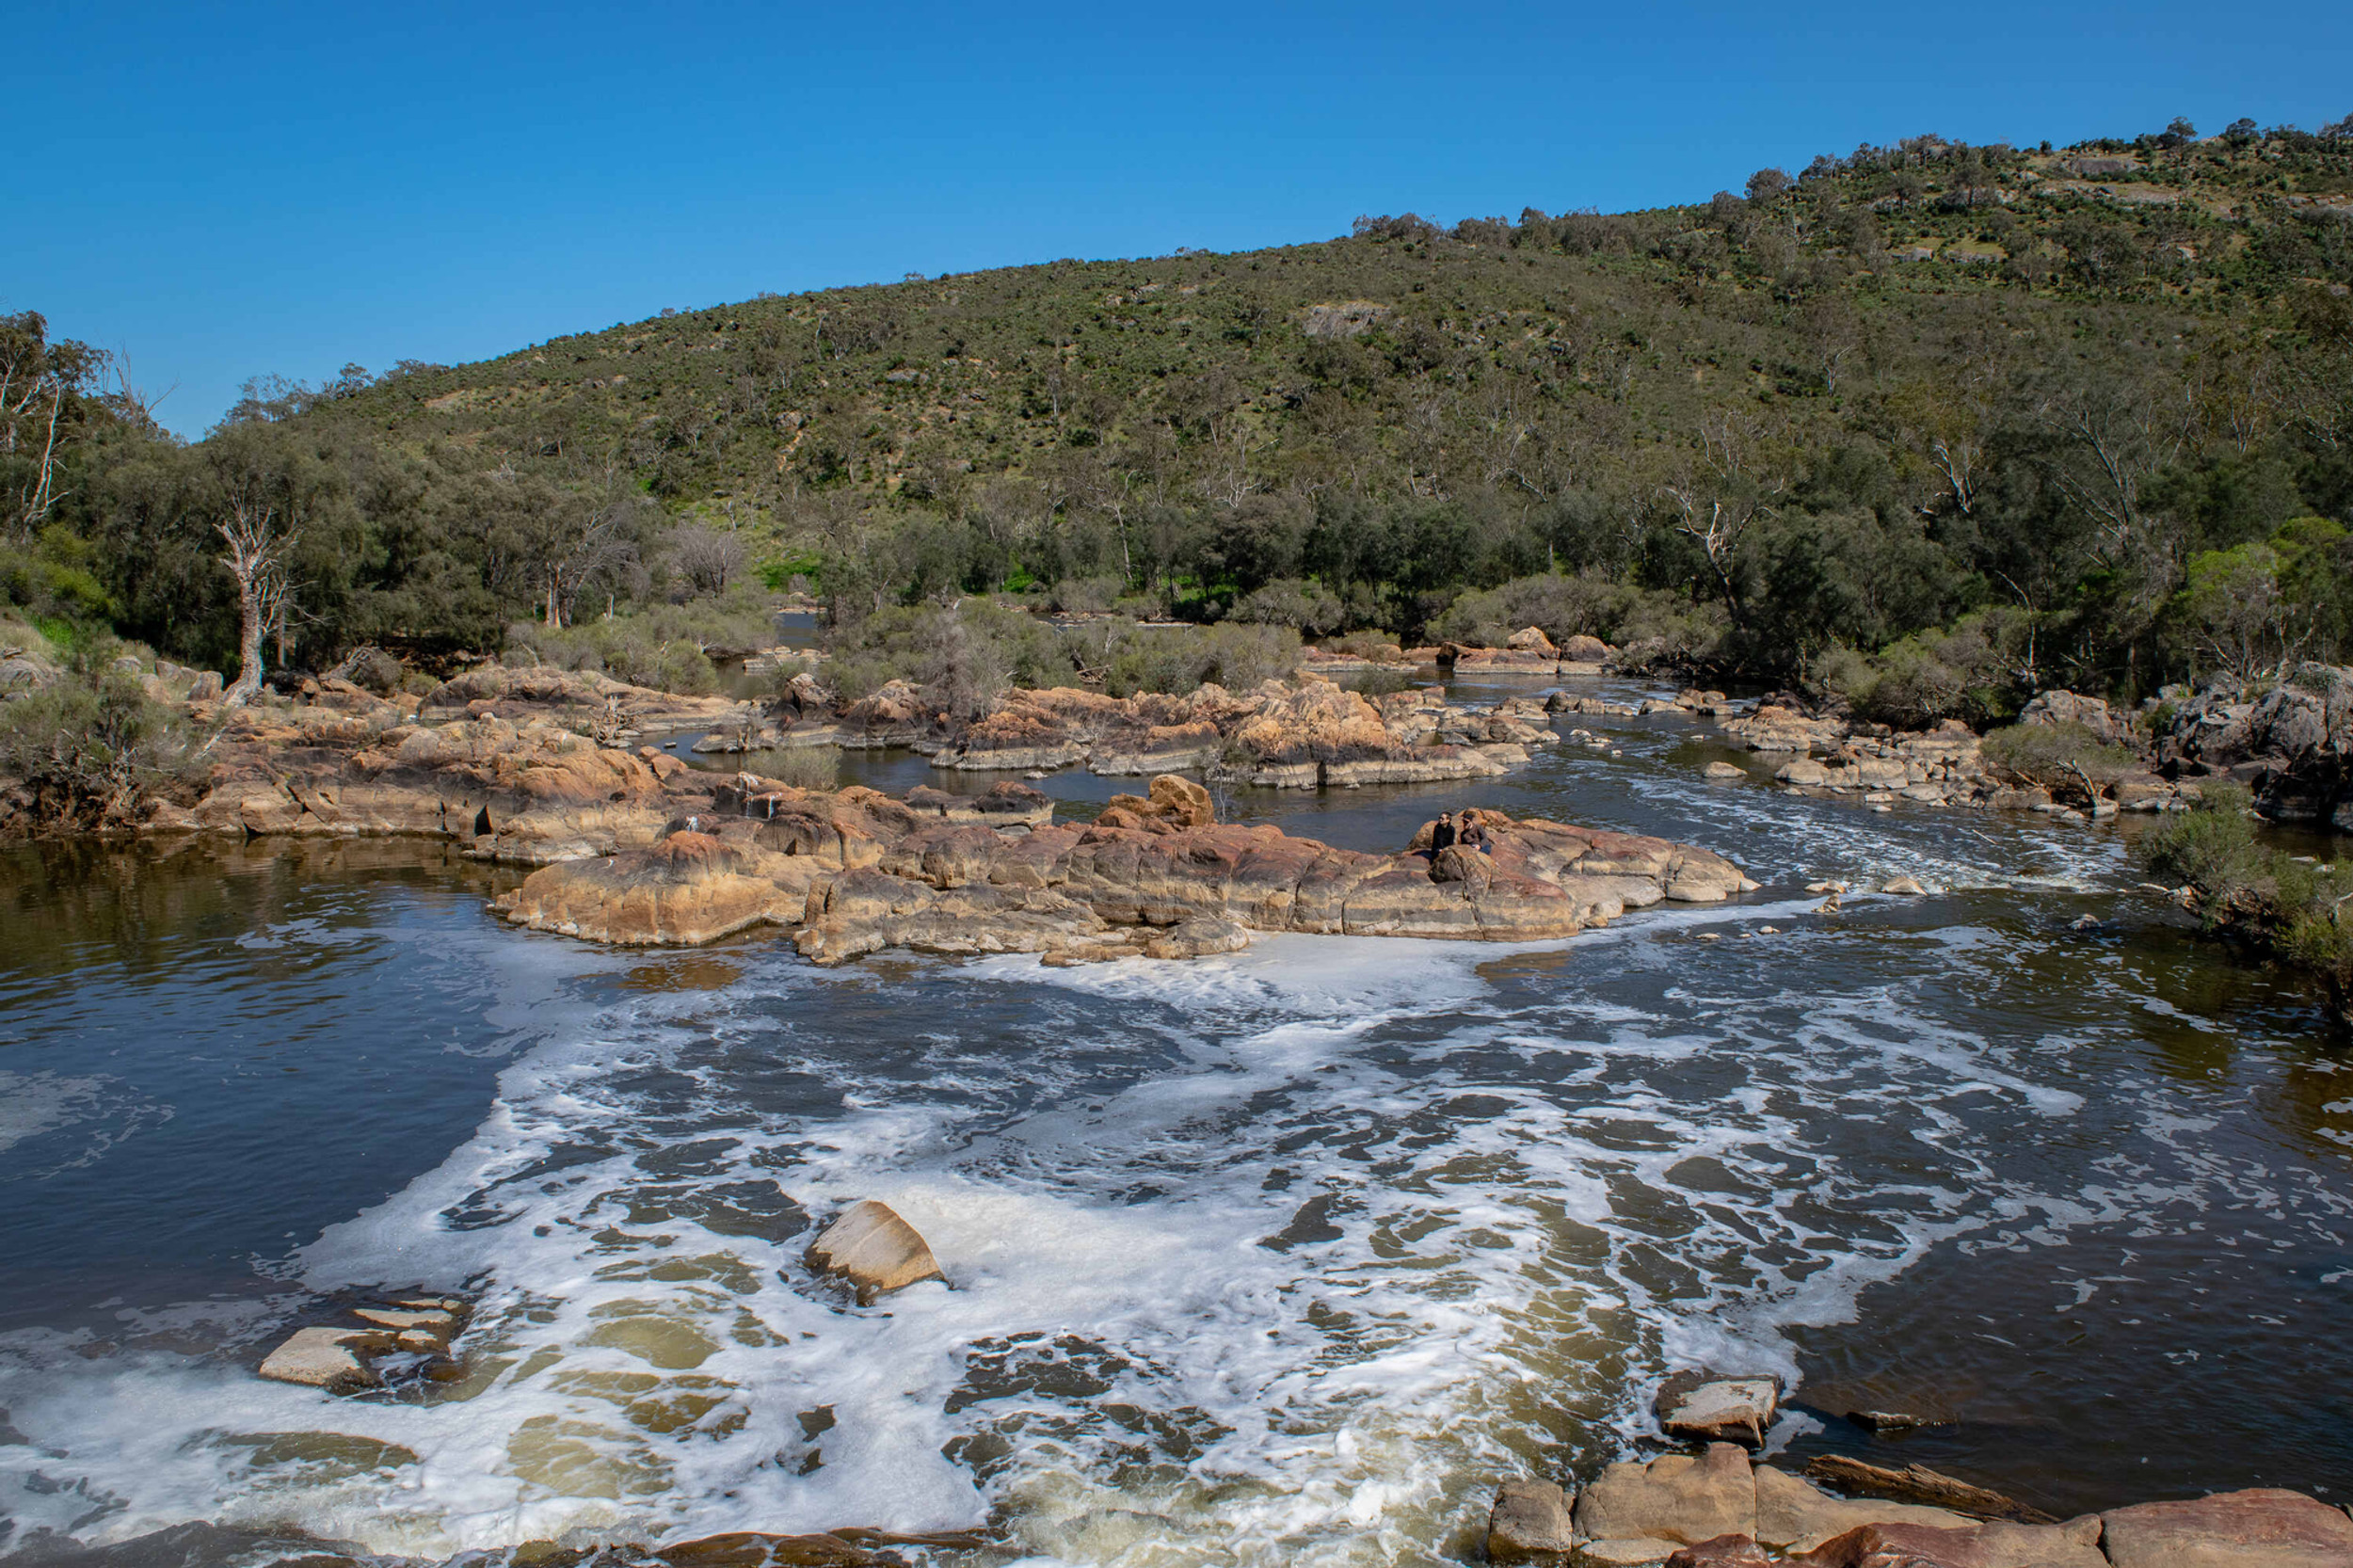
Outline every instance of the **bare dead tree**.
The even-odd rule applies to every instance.
[[[229,518],[215,524],[228,549],[220,560],[237,583],[240,615],[239,674],[224,695],[227,707],[239,707],[258,694],[263,680],[263,643],[268,631],[281,628],[293,597],[287,556],[301,536],[283,508],[244,486],[231,490]]]
[[[679,528],[672,539],[671,561],[695,595],[714,597],[722,594],[745,565],[748,554],[740,536],[733,530],[722,531],[698,523]]]
[[[1658,492],[1671,505],[1673,529],[1698,545],[1717,592],[1737,624],[1744,612],[1737,566],[1743,542],[1758,521],[1770,515],[1791,480],[1787,469],[1756,420],[1734,413],[1714,413],[1701,421],[1701,450],[1685,457],[1680,470]]]
[[[2148,481],[2178,456],[2188,440],[2193,411],[2185,395],[2178,407],[2148,389],[2104,380],[2070,388],[2044,401],[2039,413],[2047,430],[2060,439],[2064,458],[2051,467],[2051,478],[2064,495],[2093,520],[2101,541],[2101,555],[2111,564],[2122,561],[2147,531],[2141,494]]]

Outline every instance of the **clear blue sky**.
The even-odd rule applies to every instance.
[[[255,373],[320,379],[350,360],[379,370],[403,357],[453,363],[678,306],[1031,261],[1249,248],[1341,233],[1357,213],[1414,210],[1443,217],[1701,200],[1758,168],[1928,131],[1968,140],[2059,141],[2155,129],[2183,113],[2209,134],[2238,116],[2311,127],[2353,112],[2353,5],[1933,6],[1351,5],[807,6],[72,5],[8,7],[13,152],[0,171],[9,221],[0,243],[0,310],[40,309],[57,332],[121,352],[175,429],[199,435]]]

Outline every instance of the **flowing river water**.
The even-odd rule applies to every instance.
[[[1612,749],[1568,743],[1494,784],[1235,796],[1230,810],[1357,849],[1393,846],[1441,808],[1472,804],[1691,840],[1735,856],[1765,888],[1730,906],[1655,910],[1570,940],[1520,947],[1274,936],[1230,958],[1046,970],[1032,959],[885,958],[820,972],[769,933],[687,953],[618,952],[503,927],[483,910],[495,873],[412,843],[25,848],[0,856],[0,1550],[40,1561],[200,1519],[431,1560],[536,1540],[664,1539],[732,1529],[996,1527],[1037,1557],[1086,1564],[1414,1563],[1472,1558],[1493,1485],[1518,1473],[1586,1474],[1651,1436],[1648,1392],[1675,1367],[1780,1373],[1793,1389],[1774,1447],[1930,1464],[2059,1512],[2254,1483],[2353,1493],[2353,1053],[2298,985],[2232,962],[2136,886],[2125,824],[1863,806],[1702,779],[1710,730],[1667,717],[1584,720]],[[270,1345],[369,1290],[424,1287],[478,1299],[462,1381],[342,1400],[252,1375]],[[887,1199],[929,1237],[949,1275],[862,1308],[810,1277],[800,1256],[824,1214],[866,1195]],[[1820,911],[1804,883],[1900,875],[1930,891]],[[1843,1419],[1850,1408],[1912,1410],[1949,1423],[1889,1439]],[[939,783],[920,757],[845,763],[845,779]],[[1121,784],[1069,772],[1042,784],[1081,817]],[[174,1562],[266,1558],[262,1536],[219,1535]]]

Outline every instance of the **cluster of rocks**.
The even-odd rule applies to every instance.
[[[506,919],[538,929],[619,943],[694,942],[762,922],[789,927],[802,954],[829,965],[893,946],[943,953],[1038,952],[1077,960],[1129,955],[1187,956],[1239,948],[1254,931],[1522,940],[1565,936],[1663,901],[1712,904],[1757,886],[1721,856],[1661,840],[1484,813],[1490,853],[1454,847],[1429,854],[1429,828],[1399,855],[1344,851],[1266,825],[1218,824],[1204,787],[1173,774],[1154,779],[1147,796],[1116,796],[1093,824],[1053,824],[1046,797],[1008,780],[976,802],[920,792],[903,802],[869,790],[802,792],[744,775],[721,797],[716,817],[681,824],[648,847],[544,867],[494,905]]]
[[[2036,810],[2078,820],[2112,816],[2119,811],[2186,810],[2201,794],[2196,783],[2146,770],[2104,770],[2101,776],[2080,775],[2067,799],[2059,799],[2050,785],[2004,768],[1985,755],[1979,736],[1957,719],[1925,731],[1893,733],[1862,731],[1844,719],[1809,715],[1788,706],[1768,701],[1723,722],[1725,731],[1757,752],[1795,754],[1775,772],[1777,780],[1795,789],[1860,795],[1870,805],[1886,805],[1899,799],[1921,805]],[[2131,734],[2128,724],[2102,700],[2057,691],[2038,696],[2020,716],[2022,725],[2080,724],[2097,738]]]
[[[1615,650],[1598,638],[1579,634],[1557,645],[1542,629],[1530,626],[1512,634],[1502,648],[1449,643],[1437,650],[1442,662],[1450,664],[1457,676],[1497,675],[1595,676],[1603,674]]]
[[[2259,1488],[2185,1501],[2143,1503],[2060,1520],[1997,1494],[1915,1465],[1899,1471],[1833,1456],[1816,1460],[1802,1476],[1752,1459],[1772,1416],[1776,1389],[1769,1380],[1688,1383],[1661,1392],[1661,1424],[1670,1434],[1699,1441],[1699,1450],[1613,1464],[1580,1490],[1535,1478],[1502,1485],[1490,1512],[1485,1547],[1490,1562],[1586,1568],[1763,1568],[1781,1562],[1828,1568],[2343,1568],[2353,1563],[2353,1517],[2307,1495]]]
[[[464,1299],[446,1296],[402,1296],[352,1307],[347,1316],[357,1322],[301,1327],[265,1357],[258,1370],[263,1378],[345,1394],[380,1387],[395,1376],[440,1378],[453,1375],[456,1368],[450,1357],[452,1343],[464,1327],[472,1310]]]
[[[836,711],[815,692],[772,709],[759,746],[905,747],[926,755],[946,771],[1032,772],[1082,764],[1099,775],[1134,776],[1179,770],[1199,771],[1259,787],[1302,788],[1495,777],[1528,760],[1526,747],[1550,739],[1549,729],[1496,726],[1449,707],[1436,689],[1416,689],[1371,698],[1312,676],[1296,681],[1271,680],[1244,693],[1208,683],[1185,695],[1145,693],[1121,698],[1078,688],[1013,689],[979,719],[964,720],[936,709],[917,687],[898,680]]]
[[[2326,824],[2353,831],[2353,669],[2307,663],[2267,691],[2254,693],[2218,685],[2178,704],[2154,744],[2158,766],[2180,776],[2225,776],[2250,787],[2260,810],[2281,820]]]

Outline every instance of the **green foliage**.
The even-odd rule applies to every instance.
[[[0,773],[21,779],[36,795],[35,819],[45,824],[84,829],[128,825],[150,793],[196,769],[184,728],[170,712],[149,698],[136,677],[112,665],[120,645],[101,644],[75,652],[64,673],[37,689],[0,700]]]
[[[506,662],[603,672],[622,681],[686,695],[707,695],[719,690],[718,671],[710,655],[746,652],[774,643],[774,623],[763,596],[739,587],[721,599],[648,606],[638,610],[557,628],[526,621],[508,628]]]
[[[2140,759],[2127,748],[2104,743],[2087,728],[2077,723],[2030,723],[1996,729],[1985,735],[1981,750],[1988,760],[2028,781],[2053,789],[2080,784],[2088,778],[2093,786],[2104,785],[2140,767]]]
[[[215,530],[240,496],[265,495],[292,532],[292,613],[273,627],[270,658],[320,668],[364,642],[427,664],[498,647],[509,626],[627,616],[721,585],[747,559],[771,592],[805,579],[853,641],[868,617],[1018,591],[1064,609],[1338,633],[1372,627],[1480,641],[1528,624],[1596,634],[1716,673],[1789,681],[1832,668],[1871,712],[2001,717],[2013,682],[2130,693],[2280,653],[2343,657],[2353,560],[2319,532],[2353,521],[2353,225],[2315,199],[2353,189],[2353,140],[2282,128],[2204,142],[2153,138],[2031,152],[1917,137],[1755,176],[1747,195],[1643,212],[1465,220],[1369,216],[1348,237],[1251,252],[1054,264],[719,305],[555,339],[478,365],[347,372],[322,388],[259,383],[205,442],[184,448],[89,391],[91,360],[27,315],[0,325],[52,364],[70,438],[58,474],[0,464],[0,494],[48,497],[32,523],[0,516],[0,584],[42,615],[105,620],[181,660],[221,664],[235,648],[239,610]],[[1946,640],[1995,605],[2025,616],[2036,635],[2002,674]],[[548,656],[607,659],[588,636]],[[674,638],[615,651],[640,665]],[[1173,659],[1133,649],[1131,672]]]
[[[1215,683],[1235,691],[1251,690],[1266,680],[1287,678],[1298,668],[1303,651],[1298,632],[1289,627],[1225,624],[1202,628],[1135,625],[1117,640],[1104,674],[1105,691],[1119,697],[1141,692],[1184,693],[1205,683]]]
[[[1925,728],[1954,717],[1980,728],[2012,718],[2027,696],[2022,675],[2033,631],[2029,615],[2003,608],[1963,616],[1948,630],[1929,630],[1902,638],[1872,656],[1849,648],[1833,649],[1819,664],[1815,681],[1825,695],[1845,702],[1857,718],[1899,728]]]
[[[2345,919],[2353,899],[2353,863],[2320,864],[2279,852],[2262,841],[2246,790],[2231,784],[2206,784],[2201,805],[2143,835],[2137,850],[2148,872],[2166,882],[2189,887],[2208,931],[2228,930],[2321,981],[2340,1013],[2353,1019],[2353,931]]]

